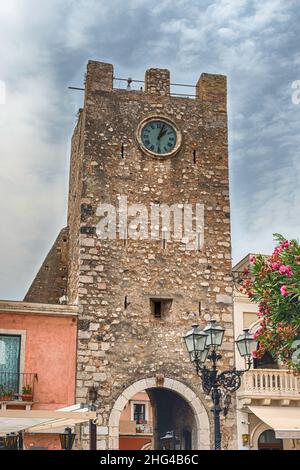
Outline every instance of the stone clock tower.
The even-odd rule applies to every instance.
[[[226,94],[226,76],[202,74],[196,86],[196,98],[171,96],[169,71],[164,69],[146,70],[144,90],[115,89],[112,64],[90,61],[87,70],[84,101],[72,139],[68,220],[69,242],[68,301],[80,305],[77,357],[76,402],[87,402],[89,387],[96,386],[98,393],[98,448],[118,449],[120,415],[127,403],[137,392],[146,390],[152,403],[154,418],[153,447],[158,449],[161,436],[171,429],[180,437],[185,432],[190,432],[192,449],[206,449],[211,447],[212,412],[210,400],[202,393],[200,381],[191,365],[182,340],[183,334],[195,323],[202,325],[212,317],[226,328],[223,346],[221,368],[233,367],[232,291],[231,277],[230,219],[228,177]],[[223,447],[235,448],[234,410],[222,421]],[[169,208],[171,217],[163,219],[163,211]],[[82,445],[85,446],[85,434],[82,430]]]

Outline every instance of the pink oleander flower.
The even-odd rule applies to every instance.
[[[273,270],[279,270],[280,266],[280,262],[274,262],[270,264],[272,265],[271,266]]]
[[[293,274],[291,268],[291,266],[287,265],[288,266],[283,265],[278,269],[280,273],[280,274],[285,275],[289,277],[291,277]]]
[[[289,248],[290,246],[290,242],[288,240],[284,240],[280,245],[280,246],[275,248],[273,252],[272,256],[277,256],[284,250]]]
[[[283,285],[280,289],[281,295],[285,297],[288,296],[287,286],[285,285]]]
[[[288,240],[284,240],[281,244],[280,247],[282,250],[287,249],[290,247],[290,242]]]
[[[249,258],[249,263],[251,264],[255,264],[256,260],[256,257],[252,255],[250,255]]]
[[[262,333],[264,331],[264,327],[262,326],[261,325],[255,333],[254,332],[253,339],[257,339]]]
[[[257,358],[257,351],[252,351],[252,353],[251,353],[253,358]]]
[[[258,314],[259,317],[263,317],[264,315],[264,313],[259,311]]]
[[[276,247],[273,252],[272,255],[273,256],[278,256],[281,252],[281,250],[277,247]]]

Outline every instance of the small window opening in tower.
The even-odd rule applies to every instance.
[[[162,305],[161,301],[155,301],[154,304],[154,317],[157,318],[161,318],[162,314]]]
[[[171,311],[172,299],[169,299],[151,298],[150,301],[151,312],[154,319],[166,319]]]
[[[196,162],[196,151],[194,148],[193,153],[193,161],[195,165]]]
[[[128,300],[127,294],[124,299],[124,309],[126,310],[130,304],[130,302]]]

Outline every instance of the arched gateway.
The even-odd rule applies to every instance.
[[[173,392],[182,399],[190,409],[194,422],[192,445],[194,449],[204,450],[210,448],[210,426],[207,412],[202,402],[192,390],[180,381],[168,378],[164,379],[163,385],[157,387],[157,381],[155,377],[140,380],[127,387],[116,400],[112,408],[109,419],[109,440],[108,445],[110,450],[115,450],[119,448],[119,425],[121,413],[127,403],[136,394],[145,390],[151,390],[155,392],[156,390]]]

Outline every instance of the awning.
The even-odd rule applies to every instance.
[[[268,425],[275,431],[276,438],[287,439],[300,439],[300,407],[283,407],[261,406],[248,406],[249,409],[262,421]]]
[[[89,411],[88,408],[81,408],[80,404],[56,410],[0,410],[0,436],[13,432],[24,431],[33,433],[42,432],[54,432],[58,433],[64,430],[65,427],[72,427],[78,424],[83,423],[96,418],[96,412]]]

